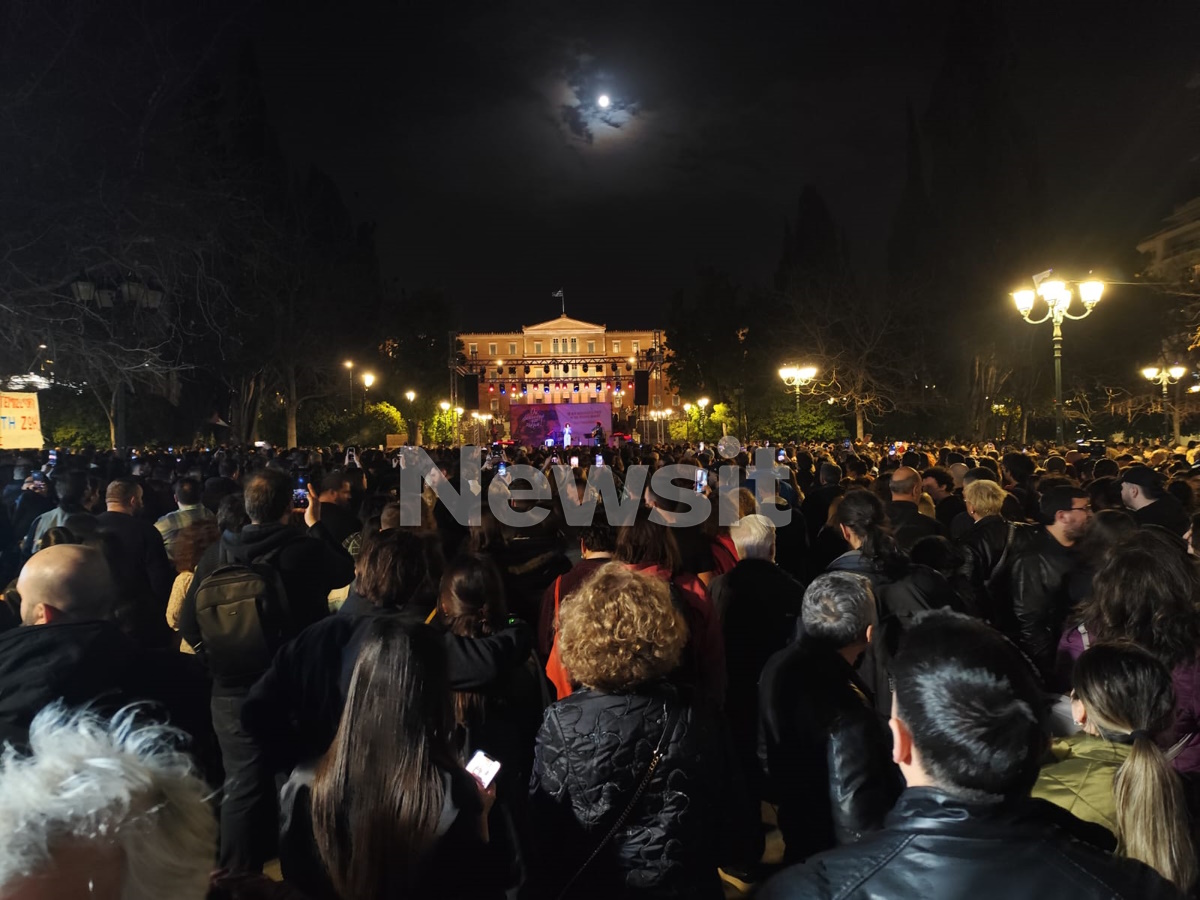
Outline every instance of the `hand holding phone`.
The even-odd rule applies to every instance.
[[[466,771],[476,777],[482,787],[486,790],[491,786],[501,767],[500,762],[490,757],[482,751],[476,751],[466,766]]]
[[[569,460],[571,468],[575,468],[579,466],[579,456],[572,456]]]

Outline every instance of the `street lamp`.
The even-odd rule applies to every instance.
[[[1162,390],[1164,438],[1168,438],[1172,435],[1171,422],[1171,415],[1168,405],[1168,386],[1177,383],[1188,371],[1186,367],[1177,364],[1169,367],[1163,366],[1149,366],[1142,369],[1141,374],[1149,381],[1160,385]],[[1178,404],[1175,408],[1175,423],[1174,434],[1177,442],[1179,439]]]
[[[1066,319],[1080,320],[1089,316],[1103,295],[1104,283],[1095,279],[1076,284],[1083,307],[1082,313],[1074,314],[1069,311],[1075,293],[1065,282],[1050,278],[1050,271],[1033,278],[1035,290],[1023,289],[1013,292],[1012,296],[1019,313],[1027,323],[1037,325],[1050,320],[1053,326],[1052,332],[1055,373],[1055,407],[1056,441],[1061,448],[1065,443],[1062,391],[1062,322]],[[1046,302],[1047,310],[1040,318],[1035,319],[1030,316],[1038,296]]]
[[[343,365],[348,369],[349,383],[349,403],[346,411],[351,413],[353,404],[353,385],[354,381],[353,374],[354,362],[350,360],[346,360]]]
[[[705,436],[706,410],[710,400],[706,397],[702,397],[696,402],[700,409],[700,421],[699,440],[703,441]]]
[[[373,384],[375,380],[375,376],[371,373],[364,373],[362,377],[364,388],[362,408],[362,412],[365,414],[367,403],[367,398],[369,389]]]
[[[406,398],[410,404],[415,400],[416,394],[411,389],[404,394]]]
[[[815,366],[798,366],[789,365],[780,368],[777,373],[786,386],[789,392],[794,393],[796,410],[797,426],[799,425],[800,407],[800,399],[803,387],[807,386],[817,376],[818,370]]]

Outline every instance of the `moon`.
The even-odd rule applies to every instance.
[[[611,104],[610,97],[606,94],[601,94],[597,99],[598,106],[602,109],[607,109]]]

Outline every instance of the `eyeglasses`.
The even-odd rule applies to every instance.
[[[1083,511],[1092,512],[1092,505],[1089,503],[1083,506],[1073,506],[1070,511]]]

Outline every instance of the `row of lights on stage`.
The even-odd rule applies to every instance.
[[[535,393],[540,389],[543,393],[549,393],[552,388],[556,390],[567,390],[568,384],[564,382],[554,382],[556,383],[534,384]],[[614,385],[610,382],[606,384],[596,383],[586,383],[582,385],[585,391],[590,389],[598,394],[603,388],[612,392]],[[503,384],[499,384],[499,392],[503,395],[510,393],[514,395],[518,393],[518,386],[515,382],[507,387]],[[528,394],[528,385],[522,382],[519,386],[519,393],[523,395]],[[577,382],[570,385],[574,393],[580,393],[582,384]],[[496,385],[488,385],[488,393],[495,393]],[[617,394],[621,392],[621,385],[618,381],[616,385]],[[628,391],[634,391],[633,383],[628,383]]]
[[[595,364],[596,374],[602,375],[605,371],[605,364]],[[501,377],[505,374],[503,365],[498,365],[495,370],[496,377]],[[551,374],[552,370],[551,364],[543,364],[543,374]],[[582,363],[579,367],[583,373],[589,373],[589,363]],[[517,366],[508,366],[508,375],[517,375]],[[625,364],[625,371],[630,373],[633,369],[633,364],[631,360]],[[571,365],[563,363],[562,368],[563,375],[569,373]],[[524,374],[531,374],[532,369],[531,365],[524,365]],[[618,365],[614,363],[611,367],[614,374],[618,371]]]

